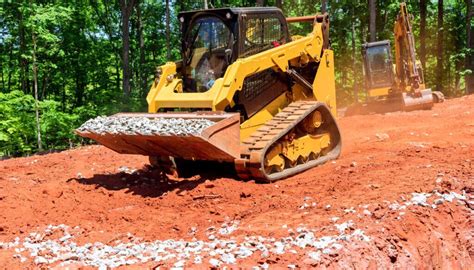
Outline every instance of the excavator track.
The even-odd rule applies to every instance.
[[[290,104],[260,128],[241,144],[241,158],[235,161],[236,171],[240,178],[247,179],[254,179],[260,182],[272,182],[288,177],[336,158],[340,155],[341,147],[340,133],[336,122],[329,109],[324,103],[316,101],[297,101]]]

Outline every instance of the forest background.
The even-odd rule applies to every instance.
[[[177,12],[195,9],[246,6],[277,6],[289,17],[328,12],[330,16],[330,37],[336,60],[336,82],[338,105],[343,106],[354,102],[354,90],[364,90],[362,67],[361,47],[365,42],[388,39],[393,42],[393,24],[399,9],[399,1],[385,0],[352,1],[348,0],[322,1],[293,0],[257,1],[244,0],[240,1],[211,0],[193,1],[119,0],[44,0],[14,1],[4,0],[0,6],[0,159],[42,152],[66,149],[85,142],[73,134],[74,129],[90,118],[100,115],[108,115],[122,111],[146,111],[146,95],[152,82],[155,68],[163,63],[180,59],[180,36]],[[424,68],[427,85],[433,89],[441,91],[449,98],[474,92],[473,13],[472,0],[446,0],[434,1],[421,0],[407,2],[409,11],[412,15],[417,54]],[[290,34],[305,34],[309,29],[308,24],[291,24]]]

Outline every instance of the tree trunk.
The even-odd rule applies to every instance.
[[[137,12],[138,30],[139,48],[140,56],[140,60],[138,69],[140,76],[142,92],[146,95],[147,91],[147,83],[146,79],[147,79],[145,67],[145,55],[144,42],[143,27],[143,23],[141,15],[141,10],[140,3],[137,3],[137,7],[136,8]]]
[[[461,78],[460,74],[462,71],[464,66],[463,64],[463,60],[457,57],[454,60],[454,85],[453,90],[454,88],[454,94],[459,97],[460,91],[460,86]],[[451,38],[453,38],[454,44],[454,52],[460,52],[463,50],[464,40],[461,35],[455,35]],[[461,10],[456,8],[455,13],[456,11],[456,17],[461,18],[463,15]]]
[[[121,13],[122,17],[122,40],[123,44],[122,55],[122,67],[123,71],[122,88],[125,99],[127,100],[130,95],[130,70],[129,61],[130,41],[129,28],[129,24],[131,13],[135,4],[135,0],[120,0]]]
[[[114,35],[115,33],[114,28],[110,22],[109,15],[113,13],[113,12],[109,10],[109,5],[107,1],[105,1],[104,4],[105,11],[104,14],[101,13],[97,5],[97,4],[92,5],[97,17],[104,28],[107,35],[108,35],[109,45],[114,54],[116,62],[115,65],[116,70],[115,73],[115,80],[116,78],[115,85],[116,91],[119,92],[121,88],[120,68],[121,66],[121,54],[122,54],[120,46],[114,41],[117,41],[119,37]]]
[[[360,44],[364,44],[366,42],[367,38],[367,29],[364,23],[361,22],[360,25]],[[362,91],[363,93],[363,101],[364,99],[366,103],[368,99],[368,91]],[[361,82],[361,83],[358,84],[358,87],[366,89],[366,85]],[[365,81],[365,79],[362,74],[362,80]],[[361,69],[358,69],[362,71],[362,66]]]
[[[166,0],[166,38],[167,56],[167,60],[170,61],[171,59],[171,53],[170,34],[170,13],[169,0]]]
[[[4,74],[3,69],[4,71],[3,63],[0,63],[0,69],[1,75],[2,87],[0,88],[0,92],[6,92],[5,81]]]
[[[263,7],[264,5],[264,0],[257,0],[256,2],[256,6]]]
[[[472,19],[474,11],[472,8],[472,0],[466,0],[466,6],[467,14],[466,23],[467,43],[467,48],[470,48],[471,50],[470,54],[466,54],[465,65],[467,69],[471,70],[471,74],[467,74],[465,77],[466,89],[467,94],[474,94],[474,56],[472,51],[474,48],[474,27],[472,27]]]
[[[323,15],[326,11],[327,13],[327,0],[321,0],[321,12]]]
[[[438,91],[442,91],[443,89],[443,39],[444,41],[443,33],[444,35],[443,26],[443,10],[443,0],[439,0],[438,3],[438,11],[437,26],[438,30],[437,43],[437,57],[436,78],[436,90]]]
[[[66,110],[66,79],[64,75],[62,78],[62,85],[61,102],[61,108],[62,112],[65,112]]]
[[[20,78],[21,88],[24,93],[27,94],[29,93],[28,76],[28,61],[23,56],[26,52],[25,30],[23,22],[23,14],[21,9],[20,8],[18,12],[19,18],[18,17],[19,23],[19,52],[20,74]]]
[[[83,105],[83,98],[86,86],[86,84],[84,81],[83,75],[82,74],[83,72],[78,64],[75,69],[75,81],[76,85],[75,90],[75,102],[74,106],[77,107],[79,107]]]
[[[376,33],[376,0],[369,0],[369,26],[370,38],[370,42],[374,42],[377,40]]]
[[[355,33],[356,35],[355,26],[355,16],[354,7],[352,10],[351,29],[351,39],[352,55],[352,59],[353,79],[353,88],[354,98],[355,102],[359,102],[358,96],[358,92],[356,74],[356,43],[355,38],[356,40]]]
[[[46,91],[50,74],[50,71],[45,71],[44,74],[42,81],[41,94],[39,99],[44,100],[42,99],[46,99]]]
[[[14,68],[14,63],[13,54],[14,48],[13,43],[10,44],[9,57],[8,71],[7,80],[7,85],[6,92],[10,92],[11,88],[12,75],[15,70],[16,72],[16,68]]]
[[[33,73],[34,87],[35,107],[36,122],[37,134],[37,139],[38,151],[42,151],[43,150],[42,145],[41,132],[40,119],[39,112],[38,91],[37,71],[36,54],[36,37],[34,33],[32,34],[33,50],[32,54],[33,60]]]
[[[282,0],[276,0],[275,2],[275,6],[281,9],[283,8],[282,4]]]
[[[115,69],[115,79],[116,89],[119,90],[121,85],[121,81],[120,71],[121,65],[120,58],[118,57],[116,58]]]
[[[426,22],[427,8],[427,4],[426,0],[420,0],[420,59],[422,66],[423,70],[426,75]]]

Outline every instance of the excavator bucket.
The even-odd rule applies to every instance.
[[[397,94],[384,99],[370,101],[365,103],[357,103],[350,106],[343,112],[345,116],[361,115],[365,115],[375,113],[386,113],[398,111],[409,111],[431,109],[434,103],[433,92],[429,89],[421,90],[419,95],[415,96],[411,93],[401,93]]]
[[[433,106],[434,101],[433,100],[433,94],[431,90],[432,89],[425,89],[420,91],[420,95],[416,96],[414,96],[408,93],[403,93],[403,106],[405,111],[408,111],[424,109],[431,109]]]
[[[99,117],[88,121],[75,131],[79,136],[91,139],[119,153],[126,154],[137,154],[149,156],[155,156],[176,157],[185,159],[226,161],[231,162],[240,156],[240,119],[239,114],[218,112],[188,112],[184,113],[158,113],[154,114],[138,113],[121,113],[106,117]],[[205,121],[205,126],[199,123]],[[195,128],[196,124],[200,128]]]

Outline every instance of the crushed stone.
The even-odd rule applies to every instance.
[[[195,136],[201,134],[203,130],[213,125],[215,122],[205,119],[194,119],[172,118],[155,118],[140,116],[100,116],[87,121],[77,129],[79,131],[100,134],[117,134],[134,135],[138,134],[145,135],[176,136]]]

